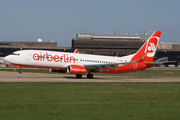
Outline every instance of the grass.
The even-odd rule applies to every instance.
[[[26,119],[24,120],[41,119],[46,120],[53,119],[70,120],[68,119],[79,120],[117,120],[121,119],[126,120],[132,119],[139,120],[143,119],[150,120],[178,120],[180,117],[180,95],[180,83],[130,83],[125,83],[0,83],[0,115],[2,120],[12,120]],[[132,73],[120,74],[114,74],[120,76],[133,76],[152,77],[150,76],[159,77],[180,77],[180,72],[179,68],[153,68],[146,70]],[[40,70],[38,69],[23,69],[24,72],[49,73],[49,70],[45,69]],[[14,72],[14,69],[1,68],[0,71],[10,71]],[[111,74],[102,74],[98,73],[98,75],[113,75]],[[16,68],[16,73],[18,70]]]
[[[180,83],[0,83],[0,115],[2,120],[24,120],[40,119],[47,120],[51,119],[70,120],[117,120],[121,119],[126,120],[132,119],[137,120],[174,120],[178,120],[180,117],[180,87]]]

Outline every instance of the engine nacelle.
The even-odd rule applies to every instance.
[[[70,65],[69,67],[68,65],[67,71],[68,73],[73,74],[77,74],[82,75],[86,73],[86,68],[84,66],[74,65]]]
[[[66,73],[68,71],[65,69],[50,69],[49,68],[50,72],[62,73]]]

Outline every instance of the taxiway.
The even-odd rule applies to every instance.
[[[0,71],[0,82],[180,82],[180,77],[134,77],[110,76],[101,76],[95,75],[93,79],[87,79],[85,75],[81,78],[79,79],[74,76],[76,75],[64,74],[54,74],[36,73],[31,73],[25,72],[22,74],[20,74],[16,72],[10,72]]]

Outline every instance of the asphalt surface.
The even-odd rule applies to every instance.
[[[134,77],[110,76],[99,76],[95,75],[93,79],[87,79],[85,75],[81,78],[76,78],[75,75],[58,74],[54,74],[36,73],[31,73],[25,72],[21,74],[20,74],[17,72],[10,72],[0,71],[0,82],[180,82],[180,77]]]

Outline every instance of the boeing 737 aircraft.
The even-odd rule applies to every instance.
[[[19,73],[22,73],[22,67],[44,68],[51,69],[52,72],[56,72],[63,73],[67,72],[71,74],[76,74],[76,78],[81,78],[87,71],[87,78],[93,78],[93,72],[117,74],[121,73],[125,73],[138,71],[142,71],[148,68],[153,67],[155,63],[153,60],[158,44],[160,38],[161,32],[162,31],[155,31],[151,36],[136,53],[131,55],[120,57],[105,56],[99,55],[81,54],[76,51],[74,53],[62,52],[49,51],[39,50],[22,50],[16,51],[9,55],[4,58],[7,61],[20,69]]]

